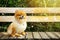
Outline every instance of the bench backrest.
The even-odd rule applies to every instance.
[[[15,10],[22,10],[26,12],[27,13],[60,13],[60,8],[12,8],[4,7],[0,7],[0,13],[3,13],[1,14],[6,13],[15,13]],[[27,22],[60,22],[60,16],[27,16]],[[14,16],[0,16],[0,22],[12,22],[14,20]]]

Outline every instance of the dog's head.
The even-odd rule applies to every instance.
[[[20,23],[26,22],[26,13],[24,11],[20,10],[16,10],[15,13],[15,19]]]

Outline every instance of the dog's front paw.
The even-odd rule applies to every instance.
[[[15,35],[13,34],[9,35],[12,37],[15,37]]]
[[[21,37],[23,35],[16,33],[15,36],[17,37]]]
[[[28,33],[25,32],[20,33],[24,36]]]

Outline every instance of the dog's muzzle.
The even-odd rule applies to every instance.
[[[23,16],[20,16],[20,19],[23,19]]]

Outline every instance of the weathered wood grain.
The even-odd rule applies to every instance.
[[[0,39],[29,39],[27,40],[32,39],[41,39],[39,40],[44,39],[50,39],[48,40],[53,39],[60,39],[60,36],[59,32],[27,32],[27,35],[26,36],[18,37],[12,37],[8,36],[6,32],[1,32],[0,35],[1,35]]]
[[[1,34],[1,39],[8,39],[9,35],[8,36],[7,32],[0,32]]]
[[[33,32],[33,35],[34,39],[41,39],[41,38],[38,32]]]
[[[60,33],[58,32],[53,32],[54,34],[60,38]]]
[[[15,7],[0,7],[0,13],[15,13],[15,10],[22,10],[26,12],[27,13],[60,13],[60,7],[53,8],[51,7],[45,7],[47,8],[41,7],[29,8],[21,8],[17,7],[19,8]]]
[[[54,34],[51,32],[46,32],[47,35],[52,39],[58,39],[58,37]]]
[[[39,32],[39,34],[40,34],[42,39],[50,39],[48,36],[48,34],[47,36],[45,32]]]
[[[27,22],[60,22],[60,16],[27,16]],[[0,22],[10,22],[14,21],[14,16],[0,16]]]
[[[32,32],[27,32],[26,39],[33,39]]]

